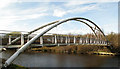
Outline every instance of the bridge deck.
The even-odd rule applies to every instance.
[[[61,46],[74,45],[94,45],[103,46],[107,46],[107,44],[81,44],[75,43],[77,44],[71,43],[67,43],[69,44],[63,43],[60,43],[56,44],[31,44],[30,47],[41,47],[45,46],[50,47],[57,46]],[[22,45],[2,45],[4,46],[0,46],[2,48],[12,49],[13,47],[13,49],[22,47]]]

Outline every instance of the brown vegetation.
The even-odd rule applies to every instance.
[[[76,45],[78,46],[74,45],[69,45],[71,46],[62,46],[50,47],[46,47],[36,48],[32,48],[33,51],[45,52],[54,53],[61,53],[74,54],[86,54],[90,52],[94,52],[97,51],[95,52],[102,51],[111,52],[109,51],[110,50],[105,47],[106,46],[101,46],[97,45],[99,46],[95,45],[97,46],[93,45]]]
[[[108,40],[111,44],[113,47],[112,51],[113,50],[115,52],[119,52],[120,54],[120,44],[119,46],[120,39],[119,41],[120,37],[119,38],[120,34],[115,33],[111,32],[111,33],[107,35]]]

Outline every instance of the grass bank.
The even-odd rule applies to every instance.
[[[106,52],[110,52],[110,51],[107,47],[103,46],[98,46],[100,45],[96,46],[98,45],[71,45],[69,46],[63,46],[49,47],[45,47],[37,48],[33,48],[30,50],[37,52],[42,52],[55,53],[59,53],[72,54],[87,54],[91,52],[104,52],[102,51]]]

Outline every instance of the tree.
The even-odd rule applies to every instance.
[[[108,40],[111,44],[113,47],[115,52],[120,52],[120,45],[117,44],[119,44],[119,40],[120,36],[118,39],[119,34],[112,32],[111,33],[107,35]]]

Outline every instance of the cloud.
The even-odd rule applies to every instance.
[[[0,24],[0,29],[8,29],[9,30],[9,29],[13,29],[14,30],[16,26],[16,30],[19,29],[19,30],[22,29],[22,27],[18,28],[19,27],[18,24],[16,24],[18,22],[22,20],[30,20],[30,19],[36,19],[36,18],[39,18],[43,16],[47,16],[47,14],[46,13],[41,13],[41,14],[21,15],[21,16],[17,16],[16,14],[15,16],[4,16],[4,17],[0,18],[0,22],[2,23]],[[26,23],[23,23],[23,24],[26,24]],[[22,25],[22,26],[25,26],[25,25]],[[26,26],[27,27],[27,26]],[[24,28],[25,28],[25,27]],[[25,30],[25,29],[24,30]]]
[[[84,4],[93,3],[93,1],[79,1],[81,2],[73,1],[68,1],[70,2],[66,2],[65,5],[67,7],[75,6]]]
[[[56,6],[56,5],[50,8],[54,8],[53,9],[54,11],[53,12],[53,16],[59,17],[63,17],[64,15],[71,14],[69,15],[74,14],[87,12],[91,10],[99,10],[100,8],[99,7],[99,3],[103,2],[109,2],[107,0],[105,1],[104,0],[98,1],[91,1],[87,0],[83,1],[84,0],[80,1],[71,1],[65,2],[61,5],[63,6]],[[53,7],[58,7],[56,8]],[[111,1],[112,3],[112,0]],[[85,4],[87,5],[84,5]]]
[[[0,5],[0,13],[1,11],[0,16],[0,29],[3,30],[3,29],[6,30],[15,30],[15,26],[17,31],[19,29],[20,30],[21,29],[22,31],[22,27],[18,28],[16,28],[20,26],[16,23],[19,23],[20,21],[27,20],[28,21],[34,19],[41,18],[45,16],[48,16],[48,13],[46,13],[47,9],[48,8],[43,7],[39,7],[39,6],[34,8],[33,10],[33,8],[31,9],[32,8],[28,9],[30,8],[24,9],[19,9],[21,8],[16,9],[16,7],[13,7],[11,10],[9,7],[10,5],[15,4],[18,2],[16,1],[15,3],[15,0],[11,1],[10,1],[5,0],[6,1],[8,1],[6,2],[8,3],[4,2],[4,0],[3,1],[1,2],[0,3],[3,3],[3,4],[2,8]],[[22,24],[26,24],[24,21]]]
[[[35,24],[25,23],[25,21],[34,20],[35,18],[35,22],[36,21],[41,18],[45,16],[48,16],[53,18],[48,18],[48,20],[46,22],[49,22],[50,21],[60,19],[58,18],[55,17],[61,17],[64,18],[65,15],[67,17],[68,15],[73,16],[76,14],[80,15],[85,12],[89,12],[91,10],[98,10],[99,8],[98,2],[99,3],[104,2],[108,2],[108,0],[103,0],[100,2],[100,0],[95,1],[91,1],[85,0],[86,1],[80,0],[82,1],[71,2],[73,1],[67,1],[63,3],[58,4],[57,2],[58,5],[55,4],[57,3],[50,3],[46,5],[44,3],[42,6],[38,5],[36,6],[31,8],[31,6],[25,9],[20,8],[24,6],[17,7],[13,6],[11,10],[9,7],[9,6],[16,3],[17,2],[9,2],[8,0],[8,3],[3,3],[6,4],[1,7],[0,5],[0,20],[1,24],[0,25],[0,29],[4,29],[17,30],[30,30],[30,28],[32,29],[33,27],[30,27],[34,25],[35,28]],[[64,31],[61,27],[61,29],[57,29],[56,31],[52,31],[52,32],[59,33],[85,33],[84,29],[82,29],[82,31],[77,29],[65,30]],[[22,6],[24,4],[25,8],[26,7],[26,3],[24,3],[21,2]],[[19,21],[22,21],[21,25],[17,24],[17,23],[21,22]],[[44,22],[41,24],[37,26],[41,26]],[[107,32],[107,29],[106,28],[109,28],[107,27],[103,28],[106,29]],[[66,29],[68,27],[67,25]],[[93,3],[95,4],[90,4]],[[40,20],[43,21],[45,20]],[[56,16],[54,17],[52,16]],[[28,27],[29,25],[29,29]],[[85,4],[87,5],[84,5]]]
[[[59,7],[55,9],[54,8],[53,16],[59,17],[63,17],[65,15],[73,13],[71,14],[73,14],[86,12],[90,10],[92,10],[99,9],[97,4],[94,4],[94,5],[80,6],[76,6],[71,8],[69,5],[69,7],[63,6],[65,7],[61,9],[61,7]]]
[[[12,3],[17,2],[17,0],[0,0],[0,9],[7,7]]]
[[[69,0],[71,1],[67,1],[65,5],[66,6],[68,7],[80,5],[93,3],[97,3],[110,2],[118,2],[120,0],[90,0],[92,1],[88,0]]]
[[[37,7],[28,9],[22,10],[20,12],[18,11],[20,10],[16,10],[16,12],[19,12],[19,13],[16,14],[20,15],[25,15],[23,14],[27,15],[25,14],[31,14],[42,13],[48,11],[48,7],[38,7],[40,6]]]
[[[63,10],[57,9],[55,9],[53,13],[53,16],[61,17],[65,15],[67,12]]]
[[[17,15],[10,16],[6,16],[0,17],[0,22],[6,23],[10,23],[15,22],[19,20],[22,20],[33,19],[44,16],[48,15],[46,13],[42,13],[40,14],[35,14],[25,15],[21,15],[17,16]]]
[[[72,10],[73,9],[66,11],[69,13],[76,13],[80,12],[78,13],[82,12],[86,12],[86,11],[98,9],[97,5],[90,5],[90,6],[78,7],[76,7],[76,8]]]

